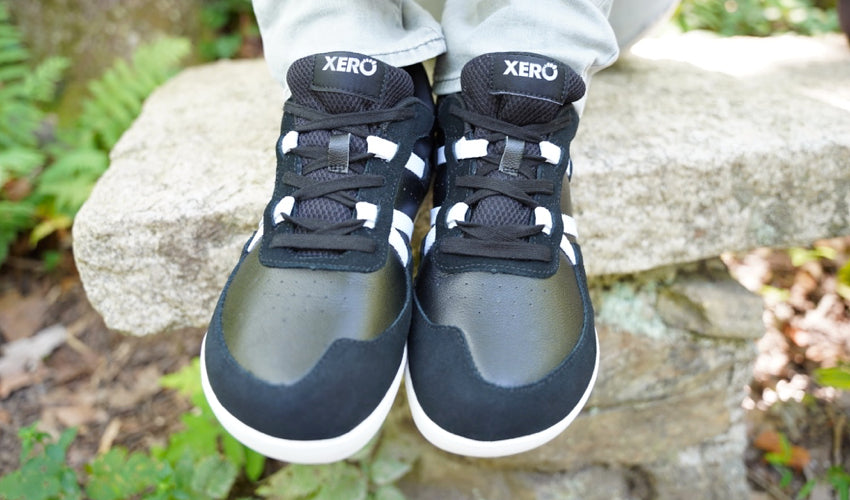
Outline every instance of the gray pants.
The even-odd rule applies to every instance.
[[[466,62],[481,54],[500,51],[528,51],[555,58],[567,64],[587,80],[592,73],[613,63],[618,55],[618,35],[621,46],[629,43],[671,10],[676,0],[616,0],[613,13],[611,0],[361,0],[252,0],[263,39],[265,54],[273,76],[285,86],[285,73],[295,59],[319,52],[343,50],[364,53],[396,66],[405,66],[437,57],[434,72],[434,92],[439,95],[458,92],[460,88],[460,71]]]

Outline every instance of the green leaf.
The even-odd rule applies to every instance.
[[[394,486],[390,485],[386,485],[378,488],[375,492],[373,496],[373,500],[406,500],[406,498],[400,490]]]
[[[816,479],[810,479],[803,485],[794,498],[797,500],[803,500],[809,497],[817,483]]]
[[[226,433],[222,433],[220,437],[221,439],[221,446],[224,456],[238,468],[244,464],[245,460],[245,447],[238,441],[230,435]]]
[[[790,290],[776,287],[769,285],[763,285],[758,293],[765,299],[777,302],[787,302],[790,298]]]
[[[838,283],[837,288],[838,293],[846,300],[850,301],[850,259],[837,271],[837,279]]]
[[[324,466],[315,466],[295,464],[290,464],[269,477],[266,482],[257,489],[257,494],[264,497],[272,497],[279,500],[298,500],[304,498],[309,498],[321,488],[323,484],[330,477],[329,468],[334,465]]]
[[[82,497],[75,473],[65,462],[68,448],[76,435],[76,429],[67,429],[55,442],[47,435],[37,430],[34,423],[32,426],[22,428],[19,432],[22,448],[20,468],[0,479],[0,498],[32,500],[77,499]],[[40,452],[35,451],[40,447]]]
[[[784,433],[777,433],[780,441],[780,452],[770,452],[765,454],[765,460],[769,463],[779,467],[783,467],[788,465],[792,457],[792,448],[788,439]]]
[[[218,437],[223,432],[217,422],[202,414],[184,414],[181,418],[185,428],[181,431],[171,435],[165,457],[173,461],[187,453],[194,457],[218,455]]]
[[[53,163],[45,169],[38,179],[34,192],[35,196],[49,200],[54,210],[69,216],[74,216],[88,197],[96,181],[108,165],[108,157],[105,152],[95,149],[82,148],[66,152]]]
[[[814,262],[822,259],[834,259],[837,255],[837,251],[833,248],[825,246],[820,246],[812,249],[798,248],[791,248],[788,250],[793,266],[798,267],[810,262]]]
[[[271,476],[266,483],[257,490],[257,494],[277,500],[300,500],[304,499],[319,500],[366,500],[368,490],[368,481],[359,468],[345,462],[336,462],[331,464],[321,465],[307,465],[291,464]]]
[[[418,458],[420,451],[417,445],[410,436],[404,434],[387,432],[383,436],[370,468],[370,478],[376,485],[388,485],[398,480],[409,472]]]
[[[814,375],[815,379],[820,385],[833,387],[842,390],[850,390],[850,368],[843,366],[837,367],[819,368],[814,371]]]
[[[793,474],[792,470],[785,466],[779,465],[775,465],[775,466],[781,475],[779,484],[780,488],[785,489],[789,487],[793,478]]]
[[[244,466],[246,477],[252,481],[256,481],[262,474],[265,468],[266,458],[265,456],[252,450],[249,448],[245,447],[245,466]]]
[[[381,437],[381,433],[378,433],[362,448],[346,460],[353,462],[361,462],[366,461],[370,458],[376,447]]]
[[[52,57],[45,60],[25,76],[24,83],[29,98],[37,102],[48,103],[54,99],[56,88],[62,77],[65,71],[70,65],[70,60],[60,57]]]
[[[200,366],[200,357],[194,357],[190,364],[178,371],[171,374],[164,375],[160,380],[160,384],[164,387],[176,390],[185,396],[189,397],[193,404],[200,408],[207,406],[201,383]]]
[[[334,473],[329,480],[322,487],[314,498],[314,500],[366,500],[368,491],[368,480],[359,468],[343,462],[334,468]]]
[[[30,233],[29,242],[31,247],[35,247],[41,240],[58,230],[67,229],[71,227],[73,221],[70,217],[63,215],[58,215],[44,220],[31,229]]]
[[[231,34],[217,37],[213,46],[212,47],[216,57],[226,59],[231,58],[237,53],[243,42],[242,36],[239,34]]]
[[[86,494],[93,500],[122,500],[143,492],[153,487],[157,482],[162,470],[162,465],[142,453],[133,453],[128,458],[126,450],[122,448],[114,448],[99,456],[86,466],[89,476],[86,486]]]
[[[230,491],[235,481],[238,474],[237,467],[231,462],[217,455],[204,457],[197,465],[195,473],[192,479],[192,489],[197,492],[205,495],[210,498],[220,499],[226,497]]]
[[[9,64],[11,65],[0,66],[0,83],[8,84],[8,82],[24,79],[30,72],[29,67],[24,64]]]
[[[834,465],[827,470],[827,479],[839,495],[840,500],[846,500],[850,499],[850,475],[840,465]]]
[[[26,61],[29,59],[29,52],[22,47],[4,47],[0,52],[0,65],[2,65],[19,62]]]
[[[21,177],[31,173],[31,172],[45,163],[46,159],[46,155],[35,149],[27,147],[14,147],[0,151],[0,187],[11,177]]]
[[[408,473],[412,469],[412,464],[407,462],[396,459],[392,457],[378,457],[372,464],[370,470],[370,475],[373,482],[378,485],[385,485],[393,483]]]

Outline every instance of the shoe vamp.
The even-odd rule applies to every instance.
[[[366,341],[376,338],[395,322],[403,309],[407,295],[405,269],[391,257],[385,266],[372,273],[265,267],[258,261],[259,246],[248,254],[230,283],[223,306],[222,325],[225,341],[233,357],[247,370],[270,383],[292,384],[308,373],[316,364],[334,341],[345,338]]]
[[[512,387],[533,383],[544,377],[555,368],[569,355],[579,338],[584,322],[584,309],[573,267],[563,258],[557,272],[549,278],[541,279],[514,275],[477,272],[446,274],[427,264],[421,271],[417,291],[419,301],[427,317],[435,324],[456,327],[462,331],[477,369],[485,380],[498,385]]]

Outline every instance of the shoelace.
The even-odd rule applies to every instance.
[[[296,228],[293,232],[276,232],[269,245],[274,248],[290,248],[300,250],[375,252],[375,241],[368,237],[351,233],[365,226],[369,228],[369,221],[364,218],[356,218],[358,214],[356,209],[361,202],[355,197],[358,189],[382,187],[386,180],[384,176],[363,173],[365,162],[378,155],[370,151],[349,154],[350,135],[367,139],[371,134],[370,128],[379,124],[409,119],[414,116],[413,110],[406,107],[338,114],[330,114],[289,102],[286,110],[304,121],[293,129],[297,134],[315,131],[332,131],[328,145],[294,145],[285,152],[300,156],[305,160],[301,173],[285,172],[282,180],[284,184],[297,188],[292,194],[282,200],[275,209],[276,215]],[[354,212],[355,218],[337,221],[291,215],[294,207],[300,202],[319,198],[327,198],[341,204]],[[346,175],[327,180],[318,180],[307,176],[322,168]]]
[[[492,196],[504,196],[521,204],[533,215],[540,204],[534,199],[535,195],[553,195],[554,183],[549,180],[536,179],[537,169],[548,159],[542,155],[530,154],[526,151],[525,142],[538,144],[545,141],[548,134],[564,128],[570,121],[570,116],[559,117],[549,123],[520,126],[454,106],[450,112],[477,130],[476,137],[486,140],[489,145],[487,154],[479,157],[480,162],[474,175],[460,176],[455,181],[457,187],[471,189],[472,193],[462,201],[472,212],[481,201]],[[490,258],[549,262],[552,258],[552,252],[549,246],[528,242],[529,238],[544,231],[545,224],[516,224],[486,225],[457,219],[456,224],[464,237],[446,239],[440,247],[444,253]],[[494,170],[501,170],[513,178],[500,178],[488,177]]]

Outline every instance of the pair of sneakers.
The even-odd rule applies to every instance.
[[[575,418],[589,396],[598,368],[598,341],[569,199],[570,145],[579,120],[572,103],[585,94],[582,78],[562,63],[530,53],[492,53],[475,58],[462,69],[462,92],[440,98],[436,111],[422,66],[400,69],[361,54],[334,51],[297,60],[286,75],[292,96],[284,106],[274,193],[221,294],[201,350],[203,390],[215,414],[227,431],[252,449],[282,461],[319,464],[344,459],[361,449],[379,430],[404,378],[412,416],[423,437],[448,452],[477,457],[496,457],[527,451],[555,438]],[[411,244],[415,216],[434,178],[430,230],[422,243],[421,262],[414,286]]]

